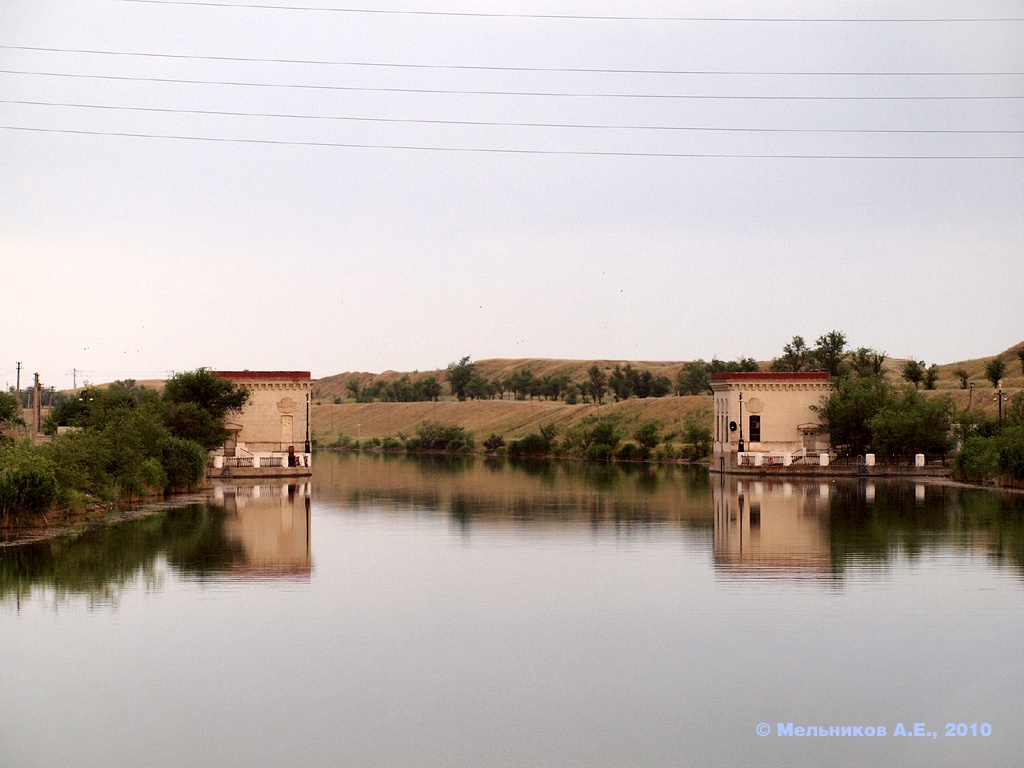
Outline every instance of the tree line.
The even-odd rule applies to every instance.
[[[208,451],[223,444],[228,436],[224,426],[227,415],[244,407],[249,398],[249,391],[202,369],[177,375],[167,381],[162,393],[137,385],[133,380],[119,381],[106,388],[88,388],[53,409],[43,426],[51,441],[35,447],[27,440],[0,437],[0,517],[44,512],[52,507],[69,508],[136,499],[173,490],[192,490],[204,481]],[[20,420],[20,415],[10,416],[6,405],[0,402],[0,418]]]

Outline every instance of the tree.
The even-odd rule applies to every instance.
[[[823,370],[827,371],[832,376],[838,376],[842,369],[842,365],[847,354],[845,350],[847,341],[845,333],[834,330],[816,339],[817,346],[813,352],[814,358]]]
[[[901,376],[907,381],[912,383],[916,389],[925,377],[925,367],[923,361],[919,362],[911,359],[905,363]]]
[[[850,354],[850,363],[855,373],[860,377],[875,376],[880,376],[884,375],[884,363],[887,357],[886,353],[865,347],[860,347]]]
[[[690,446],[688,453],[690,459],[695,461],[705,458],[710,455],[712,446],[712,431],[708,424],[711,418],[708,410],[702,410],[690,414],[685,421],[682,437],[683,441]]]
[[[710,384],[711,374],[707,364],[701,359],[685,363],[681,369],[677,372],[675,386],[678,395],[699,395],[710,392]]]
[[[661,442],[660,423],[656,420],[646,420],[640,424],[634,433],[634,437],[639,445],[649,450],[654,448]]]
[[[1006,363],[999,357],[995,357],[986,365],[985,372],[985,376],[992,384],[994,388],[997,388],[1006,371]]]
[[[612,373],[608,378],[608,386],[612,393],[616,401],[626,400],[633,395],[633,384],[627,374],[632,372],[631,366],[627,364],[625,373],[617,363]]]
[[[464,401],[468,395],[466,391],[473,374],[475,365],[471,362],[470,356],[465,356],[457,362],[453,362],[448,365],[445,375],[449,383],[453,395],[460,401]]]
[[[810,354],[810,350],[802,336],[797,335],[793,337],[792,341],[784,346],[782,356],[773,361],[773,370],[780,371],[798,372],[804,370]]]
[[[954,375],[960,382],[961,389],[968,390],[970,375],[964,368],[959,368],[953,371]]]
[[[607,378],[605,374],[597,365],[593,365],[588,371],[588,379],[585,383],[585,390],[592,398],[595,404],[600,403],[606,390]]]
[[[0,392],[0,426],[9,426],[20,425],[24,423],[15,395],[9,392]]]
[[[472,399],[488,399],[490,392],[489,382],[474,370],[466,386],[465,391],[466,396]]]
[[[873,446],[878,454],[902,456],[918,453],[941,454],[951,449],[949,437],[951,426],[953,407],[948,397],[926,397],[915,389],[906,388],[901,397],[895,397],[875,414],[870,421]]]
[[[892,388],[885,379],[878,377],[856,378],[842,377],[837,380],[834,392],[819,405],[811,407],[819,416],[824,431],[829,432],[831,445],[837,452],[847,455],[855,455],[865,453],[872,442],[871,419],[892,401]]]
[[[361,388],[360,380],[356,377],[351,377],[346,383],[346,388],[354,399],[358,402]]]
[[[1017,352],[1017,354],[1020,364],[1022,374],[1024,374],[1024,347],[1021,347]]]
[[[935,390],[939,374],[939,368],[937,364],[933,364],[926,369],[924,376],[925,389],[930,390]]]
[[[209,451],[223,444],[228,436],[224,426],[227,415],[241,410],[249,402],[250,396],[248,389],[238,386],[231,380],[214,375],[205,368],[175,375],[165,383],[162,399],[167,407],[166,423],[172,433],[179,437],[194,440]]]

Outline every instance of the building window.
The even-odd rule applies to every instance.
[[[749,438],[750,442],[761,442],[761,417],[758,415],[751,415],[749,418]]]

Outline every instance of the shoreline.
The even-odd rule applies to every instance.
[[[175,494],[127,505],[100,505],[73,512],[54,512],[40,516],[26,524],[5,524],[0,527],[0,549],[34,544],[67,536],[75,536],[94,529],[152,516],[164,511],[195,503],[208,503],[213,497],[213,485],[209,483],[197,491]],[[1024,487],[973,483],[955,480],[948,476],[900,474],[864,476],[847,473],[814,473],[784,474],[762,473],[725,473],[737,478],[765,480],[777,479],[783,481],[822,479],[831,480],[900,480],[939,486],[946,486],[969,490],[1024,494]],[[439,451],[417,453],[376,451],[363,449],[321,448],[336,453],[365,453],[384,456],[442,456],[507,459],[511,457],[472,453],[465,454]],[[645,464],[669,466],[708,466],[707,462],[692,462],[681,460],[622,461],[588,462],[601,465],[622,464]],[[578,457],[545,456],[528,459],[536,461],[588,461]],[[61,518],[51,522],[50,517]]]

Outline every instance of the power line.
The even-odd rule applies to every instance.
[[[1024,155],[856,155],[799,153],[791,154],[743,153],[700,153],[597,150],[592,151],[505,148],[493,147],[454,147],[314,141],[303,141],[225,137],[208,137],[179,134],[154,134],[0,125],[0,130],[127,138],[161,139],[203,142],[329,148],[393,150],[425,152],[485,153],[516,155],[623,157],[736,159],[864,160],[941,160],[945,161],[984,160],[1022,160]]]
[[[524,96],[531,97],[696,100],[812,101],[929,101],[952,100],[999,100],[1022,99],[1024,95],[940,95],[854,96],[832,95],[755,95],[623,93],[487,90],[334,85],[255,82],[107,75],[0,69],[0,74],[8,74],[97,80],[268,88],[319,90],[352,92],[409,93],[452,95]]]
[[[900,134],[1011,135],[1024,134],[1024,129],[858,129],[834,128],[766,128],[744,127],[604,124],[596,123],[515,122],[505,121],[373,117],[367,116],[316,115],[292,113],[170,108],[4,99],[0,99],[0,104],[89,109],[99,110],[237,117],[245,117],[400,124],[453,125],[451,126],[618,130],[696,132],[823,134]]]
[[[118,0],[124,2],[154,5],[207,7],[212,8],[274,10],[324,12],[334,13],[477,18],[561,20],[671,22],[762,23],[986,23],[1021,22],[1024,18],[965,17],[961,18],[876,18],[748,17],[590,15],[563,14],[519,13],[355,8],[351,7],[329,7],[297,5],[212,2],[208,0]]]
[[[924,71],[902,72],[857,71],[853,72],[829,71],[770,71],[695,69],[649,69],[473,65],[400,63],[390,62],[349,60],[330,60],[175,54],[148,52],[60,48],[34,46],[0,45],[0,49],[52,53],[68,53],[107,56],[122,56],[191,61],[217,61],[221,62],[287,64],[423,70],[487,71],[508,72],[598,74],[679,75],[750,76],[887,77],[964,77],[987,76],[1019,76],[1024,74],[1019,71],[963,72],[944,72]]]

